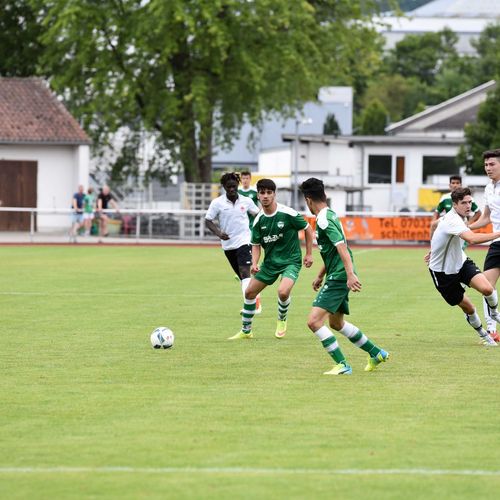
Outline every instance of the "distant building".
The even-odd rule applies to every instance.
[[[361,211],[382,212],[431,210],[440,190],[447,188],[449,175],[461,172],[455,158],[464,140],[464,123],[475,121],[480,104],[486,99],[487,93],[495,88],[495,81],[490,81],[478,87],[389,126],[385,136],[328,136],[320,134],[284,134],[283,139],[288,145],[265,151],[261,154],[257,177],[268,176],[276,179],[283,192],[293,192],[296,178],[299,184],[312,175],[324,180],[329,197],[335,200],[334,204],[339,213],[347,211]],[[485,177],[478,179],[465,179],[465,183],[484,186],[487,181]],[[482,189],[474,195],[482,204]]]
[[[90,139],[71,115],[51,91],[47,83],[37,78],[0,78],[0,205],[4,207],[57,208],[65,207],[70,208],[73,194],[77,189],[78,184],[88,185]],[[30,215],[10,212],[0,212],[0,230],[30,230]],[[37,229],[44,230],[69,226],[70,220],[68,216],[39,215],[36,219]]]
[[[407,35],[441,31],[446,27],[451,29],[460,37],[456,47],[460,54],[473,54],[475,50],[471,44],[471,40],[478,37],[488,24],[500,21],[500,0],[434,0],[412,11],[406,13],[406,17],[396,17],[388,16],[379,20],[387,25],[378,29],[383,34],[386,40],[385,49],[391,49]]]
[[[351,87],[329,87],[320,89],[317,102],[310,102],[305,104],[295,117],[286,119],[278,116],[268,117],[264,122],[262,130],[258,130],[247,123],[242,128],[230,151],[216,151],[213,157],[213,168],[221,170],[234,168],[256,170],[258,164],[260,152],[282,146],[282,134],[303,133],[322,134],[324,125],[329,113],[334,115],[340,128],[342,134],[349,136],[352,132],[353,108],[353,93]],[[249,141],[252,135],[256,138],[252,145]]]

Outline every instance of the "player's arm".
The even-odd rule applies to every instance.
[[[348,251],[347,245],[344,241],[336,244],[337,251],[343,263],[347,276],[347,285],[349,289],[354,292],[358,292],[361,291],[361,284],[358,278],[354,272],[353,264],[350,255]]]
[[[480,218],[481,214],[482,213],[480,209],[477,209],[477,210],[469,220],[469,224],[471,224],[475,222]]]
[[[220,239],[223,240],[228,240],[229,236],[218,227],[212,220],[208,219],[205,218],[205,223],[207,228]]]
[[[459,236],[469,244],[476,244],[485,243],[491,241],[500,237],[500,231],[496,232],[488,233],[475,233],[469,229],[459,234]]]
[[[468,224],[469,229],[473,230],[481,228],[487,225],[491,222],[490,215],[490,210],[488,206],[486,205],[483,212],[481,214],[479,218],[474,222]],[[490,240],[485,240],[488,241]]]
[[[318,291],[319,290],[322,284],[324,277],[326,273],[326,268],[323,264],[318,273],[317,277],[313,280],[312,284],[313,290]]]
[[[313,247],[314,236],[314,232],[311,226],[310,227],[309,223],[305,229],[305,235],[306,253],[303,260],[304,266],[307,268],[311,267],[313,263],[312,251]]]
[[[258,264],[260,259],[261,253],[261,245],[257,244],[252,244],[252,260],[251,273],[253,274],[257,273],[260,269]]]
[[[73,208],[75,212],[78,212],[78,209],[76,197],[73,197],[72,204]]]

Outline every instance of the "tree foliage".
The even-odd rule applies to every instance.
[[[470,123],[465,126],[465,145],[461,148],[458,156],[458,160],[461,165],[465,165],[468,173],[480,175],[484,173],[482,155],[483,151],[500,148],[500,86],[497,86],[494,91],[489,94],[486,100],[480,106],[476,123]]]
[[[367,25],[353,21],[367,19],[374,9],[375,1],[331,0],[99,0],[32,0],[37,2],[46,32],[42,39],[46,48],[44,67],[55,89],[65,97],[71,110],[78,116],[97,142],[102,144],[116,132],[121,131],[127,152],[127,163],[139,158],[137,137],[146,132],[155,136],[158,154],[169,151],[162,161],[170,168],[181,165],[188,181],[210,181],[211,159],[214,149],[228,147],[245,120],[258,126],[266,113],[292,114],[301,103],[313,99],[320,87],[332,83],[332,72],[347,79],[371,59],[377,35]]]
[[[329,113],[327,116],[323,125],[323,134],[326,135],[334,135],[336,136],[341,134],[341,130],[337,120],[334,113]]]
[[[0,76],[9,77],[21,77],[32,76],[36,74],[39,59],[42,53],[42,46],[38,39],[43,29],[37,21],[35,12],[27,0],[0,0]]]
[[[388,113],[386,108],[378,99],[374,99],[365,107],[361,116],[361,126],[359,131],[361,135],[385,135],[385,128],[388,123]]]

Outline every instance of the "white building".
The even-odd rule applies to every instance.
[[[486,26],[500,20],[500,2],[496,0],[435,0],[407,13],[405,17],[396,17],[388,16],[379,20],[383,24],[379,29],[386,40],[385,49],[391,49],[408,34],[416,35],[431,32],[441,31],[445,28],[449,28],[457,34],[459,39],[456,47],[459,53],[472,55],[475,51],[471,44],[471,40],[477,39]]]
[[[463,128],[465,123],[475,121],[479,105],[487,98],[487,92],[495,87],[495,82],[491,81],[388,127],[386,136],[341,136],[337,137],[311,134],[284,134],[283,140],[290,143],[278,149],[269,150],[260,155],[258,177],[267,176],[277,179],[282,189],[294,192],[295,186],[309,177],[320,177],[328,188],[328,194],[334,201],[335,208],[342,214],[346,211],[360,211],[383,212],[429,210],[433,206],[441,191],[447,188],[449,175],[462,172],[454,160],[464,140]],[[485,186],[487,179],[464,178],[464,184]],[[476,198],[481,201],[482,188],[475,193]]]
[[[43,80],[36,78],[0,78],[0,207],[23,207],[49,209],[65,207],[70,208],[73,194],[80,183],[87,187],[89,171],[89,151],[90,139],[75,120],[51,91]],[[0,230],[25,231],[30,229],[30,218],[28,213],[0,212]],[[68,227],[70,222],[69,216],[39,215],[36,219],[36,229],[41,231],[55,228]]]

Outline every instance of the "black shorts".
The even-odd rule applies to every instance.
[[[458,305],[463,299],[465,291],[462,283],[468,287],[472,278],[482,272],[470,258],[467,258],[459,272],[456,274],[447,274],[443,272],[438,272],[431,270],[429,270],[435,286],[447,303],[452,306]]]
[[[490,246],[487,253],[484,264],[484,271],[495,268],[500,268],[500,242],[493,242]]]
[[[240,272],[240,268],[245,267],[250,268],[252,260],[251,247],[250,243],[233,250],[225,250],[224,252],[232,268],[241,280],[242,278]]]

